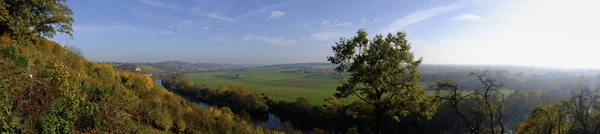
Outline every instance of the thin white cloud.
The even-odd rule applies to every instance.
[[[457,4],[451,4],[453,5],[440,6],[425,10],[420,10],[409,14],[392,22],[386,29],[382,30],[383,33],[393,32],[398,31],[407,26],[416,23],[432,18],[441,14],[451,12],[464,7],[464,6]]]
[[[206,30],[210,28],[211,27],[206,26],[208,27],[204,27],[203,30]]]
[[[285,15],[286,13],[287,12],[277,11],[272,11],[270,15],[267,19],[277,19]]]
[[[230,22],[234,22],[235,20],[235,19],[230,17],[218,15],[215,13],[205,13],[200,11],[199,8],[194,8],[190,9],[190,11],[191,13],[204,16],[215,19],[222,20]]]
[[[244,37],[243,36],[242,41],[243,41],[247,40],[252,39],[253,36],[252,35],[248,35]]]
[[[171,35],[175,34],[171,31],[161,31],[163,32],[159,32],[159,34],[170,35]]]
[[[161,2],[163,1],[157,0],[138,0],[138,1],[143,3],[149,5],[157,7],[169,8],[170,9],[177,10],[181,10],[181,6],[177,5],[174,5]]]
[[[268,42],[274,44],[285,46],[289,46],[294,45],[298,42],[297,41],[288,39],[280,38],[282,37],[266,36],[260,36],[248,35],[242,38],[243,41],[248,40],[252,40],[250,39],[261,41]]]
[[[171,28],[175,26],[177,24],[173,24],[168,27],[169,28]]]
[[[73,28],[74,32],[83,34],[87,34],[96,36],[119,35],[138,35],[147,36],[154,40],[158,38],[160,36],[170,35],[174,35],[175,34],[171,31],[165,30],[167,31],[162,31],[144,28],[139,27],[132,25],[120,23],[109,23],[107,24],[84,25],[74,25]]]
[[[319,23],[322,25],[320,29],[334,28],[335,27],[348,26],[353,24],[352,22],[348,22],[336,23],[340,20],[339,19],[335,19],[331,21],[329,20],[324,20]],[[363,17],[362,19],[364,19]]]
[[[322,41],[326,41],[331,40],[336,38],[336,34],[332,32],[320,32],[322,33],[318,33],[311,35],[311,36],[317,40]]]
[[[145,7],[135,7],[130,9],[131,14],[138,17],[143,18],[155,20],[161,20],[160,17],[159,17],[152,12],[149,8]]]
[[[476,15],[470,14],[462,14],[458,16],[457,16],[451,19],[454,20],[460,20],[473,21],[477,21],[482,20],[482,17]]]
[[[339,23],[328,25],[321,27],[321,29],[333,28],[336,27],[349,26],[353,24],[354,23],[349,22],[345,22],[343,23]]]
[[[175,34],[171,31],[161,31],[163,32],[158,32],[158,34],[152,35],[154,36],[150,39],[153,40],[154,40],[158,38],[159,36],[164,35],[173,35]]]
[[[274,9],[289,5],[298,0],[287,0],[287,1],[276,4],[269,6],[264,7],[257,10],[250,11],[240,15],[236,17],[230,17],[226,16],[218,15],[214,13],[210,13],[202,12],[199,7],[192,8],[191,7],[190,12],[194,14],[201,15],[216,19],[223,20],[231,22],[234,22],[241,19],[251,15],[264,12],[273,10]]]
[[[106,24],[86,25],[74,25],[73,28],[75,32],[80,33],[90,34],[99,35],[106,35],[110,34],[129,33],[146,34],[159,33],[153,31],[137,27],[132,25],[120,23],[109,23],[111,24]]]
[[[365,24],[367,20],[366,18],[361,18],[361,24]]]
[[[229,22],[233,22],[236,21],[232,18],[224,16],[221,16],[214,13],[210,13],[210,14],[205,15],[211,18],[222,20],[229,21]]]
[[[273,5],[261,8],[261,9],[256,10],[245,13],[235,18],[235,20],[238,20],[248,16],[251,15],[258,13],[272,10],[276,8],[280,8],[280,7],[289,5],[298,0],[289,0],[287,1]]]
[[[178,24],[176,28],[176,29],[180,31],[184,29],[188,26],[192,24],[194,22],[190,20],[184,20]]]

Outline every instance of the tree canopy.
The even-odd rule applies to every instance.
[[[350,73],[350,77],[344,78],[341,74],[338,80],[343,84],[335,90],[339,91],[334,95],[339,98],[345,98],[351,96],[355,96],[372,106],[373,112],[372,116],[375,125],[374,128],[376,133],[379,133],[380,123],[384,120],[393,119],[397,120],[411,113],[419,113],[430,117],[435,111],[435,105],[434,101],[428,101],[428,97],[420,89],[419,82],[420,76],[417,72],[417,67],[422,63],[422,58],[415,60],[410,44],[406,39],[406,34],[403,32],[399,32],[395,35],[390,33],[386,36],[380,35],[376,35],[371,41],[367,37],[367,32],[361,29],[357,32],[357,36],[350,39],[340,39],[332,48],[335,55],[327,58],[329,62],[339,65],[334,69],[340,73]]]
[[[72,37],[72,23],[75,21],[72,17],[73,13],[70,8],[67,7],[66,0],[4,0],[0,2],[0,33],[3,35],[7,33],[11,34],[13,38],[20,38],[29,37],[30,34],[38,34],[39,36],[52,37],[58,32],[63,33]]]

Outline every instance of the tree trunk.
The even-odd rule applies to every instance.
[[[376,113],[376,117],[375,122],[376,120],[376,125],[375,134],[381,134],[381,115],[380,108],[377,108],[380,106],[376,106],[375,111]]]
[[[0,34],[1,36],[5,35],[8,31],[8,26],[5,24],[0,24]]]

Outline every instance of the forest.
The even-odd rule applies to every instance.
[[[48,40],[58,33],[73,36],[73,13],[66,4],[66,0],[2,0],[0,7],[0,132],[5,133],[229,133],[235,134],[278,133],[479,133],[510,133],[527,134],[550,133],[600,133],[600,88],[594,86],[598,76],[584,76],[578,81],[569,81],[565,83],[552,83],[551,80],[571,79],[578,76],[558,73],[509,73],[492,69],[460,71],[456,77],[439,77],[427,72],[427,68],[420,68],[423,58],[415,57],[404,32],[390,33],[385,35],[379,34],[370,39],[366,31],[360,28],[353,38],[342,38],[331,47],[333,55],[325,58],[335,66],[336,78],[340,83],[332,96],[322,98],[322,104],[315,104],[302,96],[291,101],[273,99],[258,92],[251,92],[243,85],[232,85],[213,88],[179,76],[163,78],[162,83],[166,90],[154,83],[150,76],[115,69],[110,65],[86,60],[78,49]],[[283,128],[268,129],[255,124],[253,118],[265,119],[268,114],[273,114],[283,121]],[[425,92],[420,84],[425,80],[434,83],[427,83],[427,87],[435,91],[432,95]],[[198,100],[213,106],[206,108],[197,105]],[[355,97],[353,102],[342,102],[338,100]],[[505,88],[516,89],[510,93],[500,92]],[[535,89],[526,89],[524,85],[535,84]],[[541,83],[539,79],[550,79]]]

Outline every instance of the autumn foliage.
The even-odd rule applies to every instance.
[[[277,133],[255,126],[251,125],[236,118],[230,110],[213,108],[205,109],[187,101],[168,91],[158,87],[150,77],[140,74],[120,71],[113,69],[111,65],[87,61],[79,55],[68,50],[56,43],[35,35],[31,36],[35,45],[23,45],[4,34],[0,40],[0,131],[12,133],[132,133],[146,132],[155,133],[161,132],[201,133]]]

